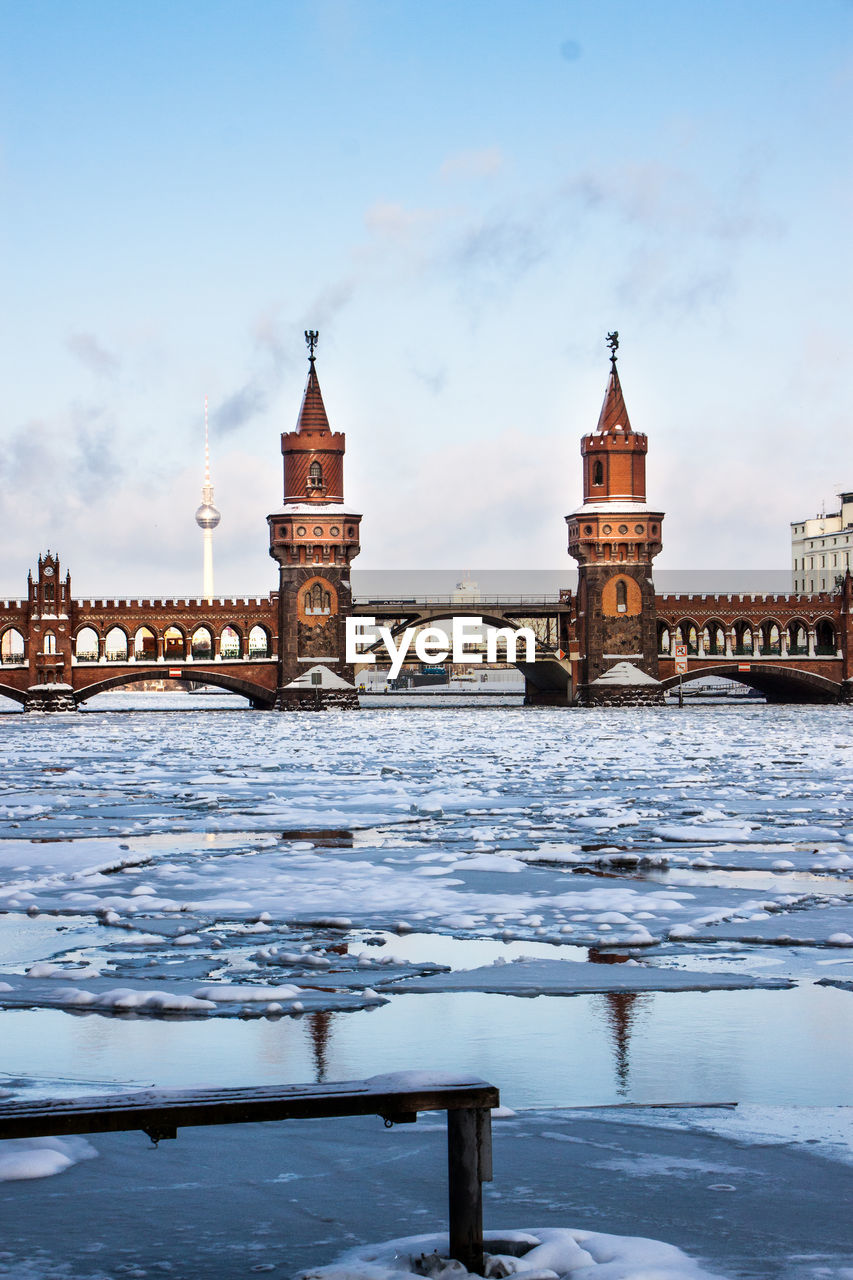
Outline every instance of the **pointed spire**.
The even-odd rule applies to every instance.
[[[631,428],[616,366],[619,343],[618,331],[607,333],[607,344],[610,350],[611,371],[597,428],[598,432],[607,433],[619,429],[630,433]]]
[[[631,428],[618,374],[614,361],[611,371],[598,423],[597,430],[603,433],[610,433],[618,429],[630,433]]]
[[[306,331],[305,336],[309,351],[309,374],[297,423],[296,432],[302,433],[307,431],[329,433],[330,429],[316,371],[314,350],[318,341],[318,331]]]

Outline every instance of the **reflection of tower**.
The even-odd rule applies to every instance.
[[[210,476],[208,417],[208,400],[205,396],[204,407],[205,454],[204,482],[202,488],[202,503],[197,510],[195,516],[196,522],[203,532],[203,595],[206,600],[212,600],[214,588],[213,577],[213,547],[212,543],[213,529],[217,527],[221,518],[220,512],[213,503],[214,491]]]
[[[629,1055],[629,1043],[636,1015],[648,1001],[648,997],[641,994],[617,991],[602,994],[605,1004],[605,1017],[613,1035],[618,1083],[618,1093],[627,1094],[630,1070]]]
[[[315,1078],[317,1083],[323,1083],[326,1077],[328,1065],[327,1060],[327,1053],[332,1019],[333,1015],[328,1011],[318,1011],[308,1016],[309,1032],[313,1044],[315,1061]]]

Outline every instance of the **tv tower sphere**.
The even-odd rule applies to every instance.
[[[197,525],[204,530],[211,530],[217,527],[221,519],[221,512],[210,502],[203,502],[196,511],[195,517]]]

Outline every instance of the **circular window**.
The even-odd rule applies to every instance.
[[[336,537],[340,534],[340,530],[338,526],[332,526],[330,530],[331,536]]]
[[[305,526],[297,526],[296,532],[298,536],[304,536],[306,532]]]
[[[635,527],[635,534],[642,535],[644,531],[644,526],[638,523]]]
[[[316,537],[323,537],[323,529],[319,526],[315,526],[313,530],[313,535]]]
[[[584,525],[584,532],[586,536],[591,535],[593,531],[591,525]]]
[[[618,531],[620,535],[625,535],[628,531],[628,525],[622,524],[618,527]]]
[[[52,566],[46,564],[43,571],[45,577],[50,577],[54,575],[54,570]]]
[[[604,524],[601,531],[605,534],[610,534],[612,531],[610,524]]]
[[[283,538],[287,537],[289,532],[287,526],[281,526],[279,529],[279,536]]]

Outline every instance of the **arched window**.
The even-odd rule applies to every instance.
[[[306,614],[319,615],[327,615],[331,613],[331,599],[330,592],[324,589],[321,583],[317,582],[304,593],[304,609]]]
[[[143,626],[137,630],[134,640],[134,658],[138,661],[156,661],[157,655],[157,641],[154,632],[148,627]]]
[[[206,626],[200,626],[192,633],[191,642],[191,653],[194,660],[210,660],[213,656],[213,637],[211,632]]]
[[[836,643],[835,630],[831,621],[825,619],[818,622],[816,628],[816,651],[819,656],[834,656],[836,652]]]
[[[23,662],[24,656],[24,637],[17,629],[11,628],[4,632],[0,641],[0,662],[7,664],[14,664]]]
[[[735,624],[735,655],[740,656],[752,655],[753,650],[753,634],[752,629],[749,623],[744,621],[740,621]]]
[[[249,634],[249,656],[261,658],[270,656],[270,645],[269,636],[265,628],[259,625],[255,625],[251,630]]]
[[[223,629],[220,638],[220,656],[224,659],[233,659],[242,657],[242,640],[240,632],[235,628],[229,625]]]
[[[44,635],[43,640],[43,653],[48,654],[56,654],[56,637],[55,633],[51,631],[47,631]]]
[[[625,582],[621,579],[616,582],[616,595],[617,611],[621,613],[627,612],[627,590]]]
[[[308,485],[309,489],[318,489],[323,487],[323,473],[321,464],[315,460],[310,464],[308,472]]]
[[[808,635],[804,624],[797,619],[788,625],[788,650],[790,655],[803,655],[808,653]]]
[[[94,628],[88,626],[82,628],[77,634],[75,641],[75,657],[78,662],[97,661],[99,657],[99,637]]]
[[[781,641],[779,627],[775,622],[767,621],[761,624],[759,633],[760,639],[761,653],[765,655],[778,656],[781,650]]]
[[[115,626],[108,631],[105,637],[105,656],[107,661],[122,662],[126,661],[128,657],[128,637],[122,628]]]
[[[181,660],[186,657],[186,640],[184,634],[178,627],[171,625],[164,631],[164,656],[167,661]]]
[[[703,645],[706,655],[719,655],[725,653],[725,633],[720,623],[716,621],[710,621],[704,626],[703,637]]]
[[[601,486],[604,482],[604,472],[602,460],[595,460],[593,467],[593,473],[592,482],[594,486]]]
[[[671,646],[671,634],[669,628],[665,623],[658,622],[658,650],[659,654],[669,654]]]

